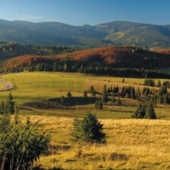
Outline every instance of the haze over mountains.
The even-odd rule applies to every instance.
[[[106,23],[101,24],[93,26],[88,25],[80,26],[75,26],[61,23],[57,22],[49,22],[35,23],[23,21],[12,21],[0,20],[0,41],[11,42],[16,42],[24,44],[43,45],[61,45],[65,46],[86,47],[97,47],[111,45],[133,45],[144,48],[170,48],[170,25],[155,25],[139,23],[130,22],[122,21],[117,21]]]

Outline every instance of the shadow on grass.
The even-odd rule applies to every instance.
[[[70,106],[83,105],[94,104],[97,99],[96,97],[73,97],[67,98],[69,97],[64,97],[61,99],[62,98],[57,98],[49,99],[48,101],[50,106],[51,105],[57,105]]]

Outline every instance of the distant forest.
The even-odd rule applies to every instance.
[[[0,72],[12,72],[35,71],[48,71],[71,72],[76,72],[88,74],[99,75],[112,76],[127,77],[150,78],[170,78],[170,74],[155,70],[155,67],[157,70],[162,67],[168,67],[170,60],[170,55],[168,54],[152,52],[139,48],[132,46],[118,46],[106,47],[91,49],[80,50],[69,47],[57,46],[43,46],[27,45],[23,45],[16,43],[0,43],[0,55],[1,61]]]

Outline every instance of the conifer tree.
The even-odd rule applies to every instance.
[[[14,107],[15,101],[13,101],[13,97],[10,91],[8,98],[8,100],[6,102],[6,108],[5,109],[6,113],[13,114],[15,111],[15,105]]]
[[[148,106],[146,109],[146,118],[151,119],[156,119],[156,117],[157,119],[156,114],[153,106],[150,102]]]
[[[74,128],[72,134],[73,139],[76,141],[93,142],[97,142],[102,143],[100,142],[105,142],[105,138],[106,134],[103,131],[103,124],[100,123],[94,114],[90,113],[87,113],[85,117],[82,119],[75,119],[73,124]]]
[[[67,97],[70,98],[72,97],[72,95],[70,91],[67,92]]]
[[[95,108],[98,109],[103,109],[103,106],[102,101],[98,100],[95,102]]]
[[[104,92],[102,97],[102,101],[105,103],[109,102],[108,101],[108,96],[106,92]]]
[[[85,90],[83,94],[83,97],[87,98],[87,91]]]
[[[139,104],[137,108],[134,113],[133,112],[132,118],[140,118],[138,119],[144,118],[145,114],[145,108],[146,107],[142,106],[142,104]]]

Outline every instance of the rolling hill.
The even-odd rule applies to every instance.
[[[141,48],[130,46],[121,46],[117,47],[113,46],[108,46],[110,47],[105,47],[89,49],[75,51],[55,54],[56,55],[25,55],[9,59],[1,63],[0,68],[0,72],[10,72],[31,71],[56,71],[75,72],[79,72],[102,75],[117,75],[122,76],[124,75],[129,76],[142,77],[146,76],[146,71],[145,69],[149,70],[153,70],[162,68],[166,68],[170,66],[170,55],[167,50],[163,51],[159,50],[160,51],[148,51]],[[161,72],[157,71],[150,76],[155,78]],[[166,75],[160,76],[166,78]]]
[[[144,48],[170,48],[170,25],[155,25],[139,23],[130,22],[122,21],[116,21],[92,26],[88,25],[80,26],[75,26],[61,23],[57,22],[49,22],[35,23],[23,21],[12,21],[0,20],[0,41],[11,42],[17,42],[22,44],[43,45],[59,45],[79,47],[98,47],[112,45],[135,45]]]

